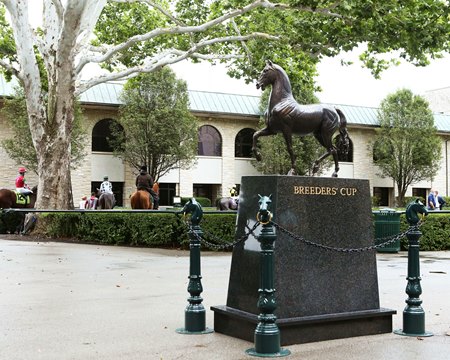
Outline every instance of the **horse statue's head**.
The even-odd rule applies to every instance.
[[[408,204],[406,208],[406,218],[408,222],[411,226],[413,226],[417,225],[420,220],[418,214],[423,214],[424,216],[428,215],[428,212],[426,208],[422,202],[418,199],[416,199]]]
[[[203,211],[201,205],[197,202],[195,198],[191,198],[184,206],[181,212],[185,215],[189,213],[191,213],[192,214],[191,219],[191,224],[194,226],[198,226],[201,220],[203,215]]]
[[[258,80],[256,84],[257,89],[260,89],[264,91],[266,86],[273,84],[275,81],[277,76],[276,72],[276,68],[280,66],[277,65],[272,63],[272,61],[268,60],[267,60],[264,68],[260,74]]]

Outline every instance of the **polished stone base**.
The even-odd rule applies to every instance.
[[[274,245],[274,278],[277,306],[275,311],[283,345],[383,333],[392,331],[392,316],[395,311],[380,308],[379,301],[375,251],[351,252],[329,251],[317,246],[311,246],[308,241],[329,247],[345,249],[359,249],[374,245],[374,234],[369,185],[367,180],[270,175],[242,177],[236,235],[237,240],[249,230],[256,221],[259,195],[272,195],[271,211],[275,222],[299,238],[294,238],[276,228],[277,238]],[[257,304],[260,281],[260,246],[257,239],[261,226],[243,243],[239,243],[233,250],[227,301],[226,306],[213,306],[215,331],[252,341],[259,312]]]
[[[345,313],[320,315],[295,318],[279,319],[276,322],[280,330],[280,342],[282,346],[335,339],[369,335],[373,335],[392,332],[392,317],[397,311],[381,308],[380,309]],[[214,331],[220,333],[252,342],[254,341],[254,332],[258,322],[257,315],[252,314],[225,306],[214,306],[210,308],[214,313]]]

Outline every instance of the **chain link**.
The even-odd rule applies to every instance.
[[[383,248],[401,239],[409,233],[417,230],[422,226],[423,222],[421,220],[417,225],[411,226],[407,230],[392,237],[377,238],[376,241],[381,241],[379,244],[358,248],[350,248],[334,247],[314,242],[306,239],[293,233],[274,221],[270,221],[271,226],[272,225],[281,232],[296,240],[298,240],[308,245],[328,251],[332,251],[344,253],[358,253]],[[220,244],[210,242],[203,236],[199,236],[197,232],[193,232],[194,236],[203,244],[214,250],[223,250],[232,248],[242,242],[245,242],[251,234],[256,237],[254,232],[261,223],[256,221],[252,228],[246,225],[248,232],[232,243]],[[222,239],[218,238],[213,234],[202,229],[203,234],[206,234],[214,240],[218,242],[222,241]],[[190,224],[186,221],[185,223],[189,230],[191,230]]]
[[[251,234],[255,236],[253,233],[260,224],[256,222],[251,229],[247,224],[246,226],[247,232],[238,239],[231,243],[222,243],[224,244],[213,243],[209,241],[203,236],[201,236],[196,232],[192,232],[197,239],[204,245],[205,245],[211,249],[218,250],[224,250],[232,248],[242,242],[245,242]],[[212,239],[218,242],[224,241],[222,239],[218,238],[213,234],[207,231],[202,229],[203,235],[206,233],[209,237],[214,238]],[[188,229],[191,230],[190,223],[186,222]]]
[[[248,231],[248,232],[242,236],[238,239],[231,243],[220,244],[212,243],[207,240],[203,237],[200,240],[201,242],[209,247],[214,249],[219,250],[229,249],[237,245],[242,242],[245,242],[248,238],[253,232],[260,225],[257,221],[252,228],[249,228],[247,224],[246,227]],[[221,241],[221,239],[217,238],[214,234],[204,231],[204,235],[205,233],[211,237],[216,241]]]
[[[308,240],[300,236],[294,234],[277,223],[271,220],[271,224],[279,230],[294,239],[302,242],[308,245],[328,251],[332,251],[346,253],[352,253],[369,251],[379,249],[393,243],[398,240],[402,238],[407,234],[418,229],[422,224],[422,222],[414,226],[412,226],[406,231],[402,233],[398,234],[393,237],[388,237],[376,239],[374,240],[380,240],[389,239],[385,241],[376,245],[369,246],[358,248],[346,248],[334,247],[321,244]]]

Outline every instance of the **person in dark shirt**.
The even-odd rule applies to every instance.
[[[437,205],[439,208],[439,210],[443,210],[443,208],[446,204],[446,202],[442,196],[438,194],[440,193],[436,190],[435,193],[435,197],[437,204]]]
[[[153,199],[153,209],[157,210],[159,206],[159,199],[158,195],[153,189],[154,181],[152,177],[147,171],[147,166],[143,165],[140,169],[140,172],[136,179],[136,184],[137,190],[144,190],[150,193]]]

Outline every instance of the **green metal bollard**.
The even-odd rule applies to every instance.
[[[276,236],[273,225],[270,223],[272,215],[268,210],[268,206],[271,202],[270,197],[264,196],[260,196],[259,205],[260,203],[260,209],[257,216],[257,220],[262,224],[262,230],[258,238],[261,248],[260,287],[258,291],[259,295],[257,306],[261,312],[258,318],[259,322],[255,330],[254,338],[255,342],[255,347],[245,351],[249,355],[261,357],[282,357],[290,354],[289,350],[280,348],[280,332],[276,322],[276,317],[273,313],[277,306],[276,302],[274,284],[274,253],[273,246]]]
[[[408,251],[408,271],[406,292],[409,296],[406,300],[407,305],[403,312],[403,329],[394,330],[395,334],[406,336],[417,336],[426,337],[433,336],[433,334],[425,331],[425,313],[421,305],[423,301],[419,298],[422,293],[420,282],[421,280],[420,274],[419,239],[422,234],[417,227],[412,231],[408,232],[407,236],[409,244]],[[418,212],[427,216],[428,212],[420,201],[417,200],[408,204],[406,211],[406,217],[410,226],[415,226],[419,223]]]
[[[199,225],[203,214],[201,206],[193,197],[184,207],[182,211],[185,214],[192,213],[191,220],[191,227],[188,234],[190,241],[190,271],[188,288],[187,289],[190,295],[188,299],[189,304],[187,306],[185,310],[185,327],[176,329],[176,332],[182,334],[204,334],[213,333],[212,329],[206,328],[206,311],[202,303],[203,299],[200,295],[203,290],[201,282],[200,248],[201,246],[200,239],[202,235],[202,231]]]

